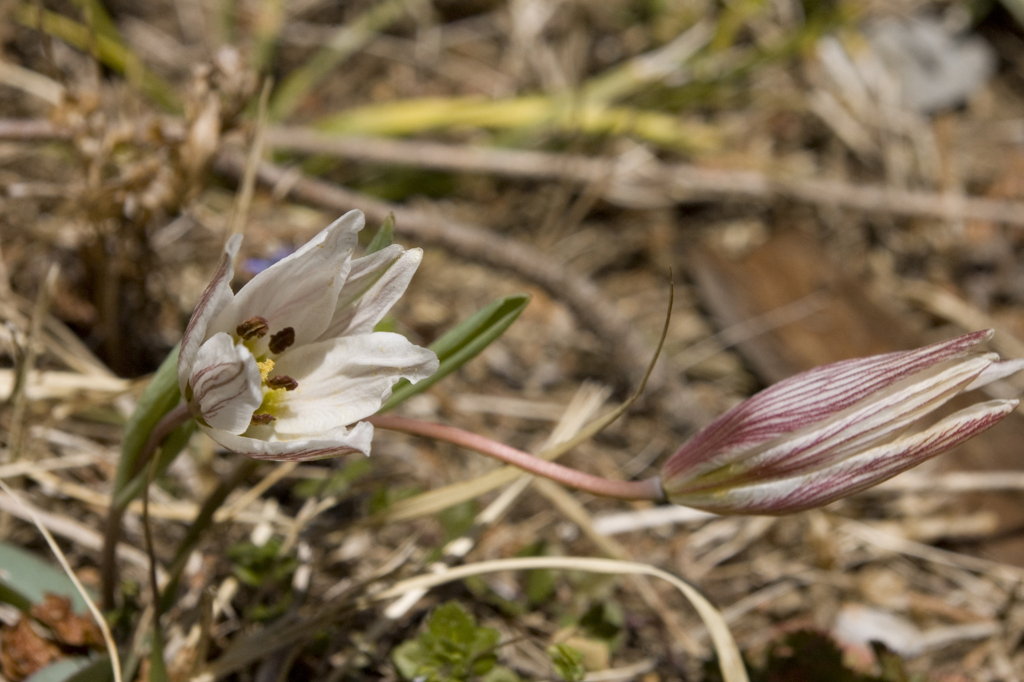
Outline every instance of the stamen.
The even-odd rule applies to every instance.
[[[237,326],[236,331],[237,335],[244,340],[260,339],[269,332],[269,325],[267,320],[260,316],[253,316]]]
[[[273,415],[263,413],[261,414],[253,414],[251,421],[251,425],[264,425],[268,424],[272,422],[276,419]]]
[[[275,362],[271,359],[267,359],[257,363],[261,376],[261,381],[266,382],[270,374],[274,367]]]
[[[297,381],[286,375],[276,375],[266,380],[267,386],[272,389],[279,389],[283,388],[287,391],[291,391],[296,389],[298,385]]]
[[[293,327],[287,327],[272,335],[269,342],[269,349],[272,353],[279,354],[295,343],[295,333]]]

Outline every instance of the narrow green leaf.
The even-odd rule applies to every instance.
[[[120,458],[114,484],[113,495],[121,506],[126,505],[133,497],[141,492],[141,485],[134,494],[125,499],[121,492],[126,489],[133,478],[140,476],[145,480],[144,471],[136,477],[139,457],[153,429],[163,416],[176,406],[181,398],[177,377],[177,362],[180,344],[170,352],[144,390],[125,428]],[[163,448],[164,455],[172,450],[170,441]],[[175,432],[168,441],[174,440],[174,436],[184,436]]]
[[[163,655],[164,649],[164,640],[159,623],[158,616],[154,621],[150,657],[150,665],[149,678],[150,682],[169,682],[169,677]]]
[[[393,243],[395,223],[394,213],[390,213],[378,229],[365,251],[365,255],[369,255],[389,246]]]
[[[140,59],[125,44],[118,35],[112,36],[103,33],[105,25],[102,20],[96,23],[94,32],[89,27],[58,13],[47,10],[40,12],[32,4],[24,4],[16,10],[17,20],[24,25],[41,31],[63,41],[80,50],[88,51],[94,48],[97,59],[111,69],[124,75],[131,85],[169,112],[176,113],[182,111],[182,106],[173,87],[146,67]]]
[[[190,419],[184,424],[176,429],[164,440],[159,452],[159,458],[154,478],[159,478],[166,470],[188,443],[192,436],[198,429],[196,422]],[[141,496],[148,477],[148,470],[144,467],[115,495],[115,502],[119,508],[124,508],[133,500]]]
[[[69,677],[65,679],[65,682],[111,682],[114,678],[112,665],[108,656],[103,656],[87,666],[74,673]],[[125,679],[129,680],[134,679],[134,673],[137,669],[137,665],[128,665],[127,663],[121,667]]]
[[[276,121],[286,118],[300,105],[303,99],[319,85],[321,81],[342,63],[368,43],[381,31],[409,13],[415,14],[415,6],[407,0],[383,0],[370,4],[369,8],[344,25],[305,63],[291,71],[274,93],[269,109],[270,119]]]
[[[77,613],[87,613],[87,607],[85,602],[71,581],[64,572],[33,554],[7,543],[0,542],[0,565],[3,569],[4,583],[13,593],[12,597],[17,601],[17,596],[32,603],[43,603],[46,594],[50,593],[70,599],[72,607]],[[19,604],[0,597],[1,600],[22,608]]]
[[[26,682],[67,682],[76,676],[93,662],[90,658],[79,656],[74,656],[61,659],[37,671],[23,681]]]
[[[32,606],[32,602],[19,592],[0,579],[0,603],[6,603],[24,612],[28,612]]]
[[[519,316],[529,302],[530,296],[526,294],[517,294],[493,301],[442,336],[430,346],[440,359],[440,367],[434,375],[415,384],[404,381],[397,384],[390,398],[381,409],[381,413],[392,409],[398,404],[412,396],[422,392],[463,365],[477,355],[500,336]]]

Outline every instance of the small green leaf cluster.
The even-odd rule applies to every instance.
[[[580,651],[567,644],[559,643],[549,648],[547,652],[552,661],[553,666],[557,675],[567,682],[580,682],[586,676],[586,670],[583,664],[584,656]]]
[[[278,586],[282,588],[280,593],[267,603],[254,603],[248,607],[246,613],[251,619],[265,621],[282,614],[291,602],[291,578],[300,563],[293,554],[280,555],[281,542],[275,537],[260,546],[248,541],[239,543],[229,548],[227,554],[232,563],[232,572],[239,581],[250,587],[257,588],[261,594],[269,594]]]
[[[511,682],[519,679],[511,670],[496,665],[497,661],[496,651],[499,641],[499,632],[492,628],[477,626],[475,619],[459,603],[449,602],[436,608],[429,618],[425,630],[415,639],[406,641],[393,650],[392,659],[399,673],[406,679],[421,679],[430,682],[436,682],[480,680],[484,682]]]

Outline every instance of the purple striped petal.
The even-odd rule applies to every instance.
[[[255,425],[249,430],[250,436],[239,436],[224,432],[206,432],[217,442],[228,449],[255,459],[278,461],[295,461],[299,462],[312,461],[357,453],[369,455],[373,433],[373,425],[367,422],[358,422],[349,428],[339,427],[323,433],[316,437],[291,440],[268,439],[260,438],[261,427]]]
[[[996,400],[976,405],[956,413],[925,431],[872,448],[824,469],[805,474],[695,493],[670,496],[670,500],[675,503],[720,514],[759,514],[780,515],[818,507],[869,488],[948,450],[989,428],[1013,411],[1018,405],[1018,400]]]
[[[725,413],[699,432],[668,460],[661,471],[667,488],[681,481],[687,481],[738,462],[775,439],[819,425],[839,413],[873,396],[906,378],[945,361],[962,356],[993,335],[991,329],[966,335],[919,349],[839,362],[810,370],[773,385]]]
[[[896,437],[919,419],[943,404],[960,392],[991,364],[994,356],[982,355],[955,359],[910,376],[880,392],[818,423],[779,437],[762,446],[742,453],[742,462],[720,464],[716,456],[694,468],[690,475],[695,477],[669,479],[665,486],[675,493],[693,491],[713,487],[717,469],[725,468],[731,485],[745,481],[771,479],[815,471]]]
[[[207,330],[211,322],[234,298],[230,285],[233,275],[233,261],[239,250],[242,239],[242,235],[234,235],[227,241],[213,278],[199,299],[182,338],[178,364],[179,389],[185,394],[188,380],[199,348],[207,338]]]

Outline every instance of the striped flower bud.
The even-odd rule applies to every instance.
[[[1024,360],[1000,361],[997,355],[973,350],[994,333],[990,330],[976,332],[923,348],[839,362],[804,372],[767,388],[714,420],[666,461],[660,474],[666,498],[675,503],[722,514],[782,514],[817,507],[869,488],[955,446],[989,428],[1016,408],[1018,400],[994,400],[971,406],[920,430],[923,418],[961,392],[970,390],[1024,368]]]

